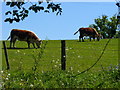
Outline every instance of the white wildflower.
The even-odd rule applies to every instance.
[[[67,57],[65,55],[62,57]]]
[[[57,65],[54,65],[54,67],[57,67]]]
[[[56,65],[58,62],[59,61],[56,61]]]
[[[55,60],[52,60],[52,62],[55,62]]]
[[[33,87],[33,84],[30,84],[30,87]]]
[[[80,58],[80,56],[77,57]]]
[[[21,51],[17,50],[18,53]]]
[[[64,83],[61,84],[64,86]]]
[[[68,50],[70,49],[65,49]]]
[[[8,78],[5,79],[8,80]]]
[[[80,73],[79,69],[77,72]]]
[[[20,83],[21,86],[24,84]]]
[[[22,64],[21,60],[20,63],[21,64]]]
[[[41,72],[44,73],[44,71]]]
[[[71,70],[73,70],[73,67],[70,67]]]
[[[3,71],[0,72],[3,73]]]

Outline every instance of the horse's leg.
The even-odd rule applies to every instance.
[[[12,48],[12,42],[13,42],[11,38],[10,43],[10,48]]]
[[[13,41],[13,48],[15,48],[16,37]]]
[[[82,42],[84,42],[84,38],[83,37],[85,36],[81,36],[82,40]]]
[[[28,48],[30,48],[30,42],[28,41],[27,40]]]
[[[95,41],[95,36],[93,36],[93,40]]]
[[[10,48],[12,48],[12,44],[14,40],[14,36],[11,36],[10,43]]]
[[[35,48],[35,44],[33,43],[32,43],[34,48]]]
[[[79,42],[81,42],[81,36],[79,36]]]
[[[101,40],[99,39],[101,38],[97,37],[97,41]]]
[[[91,42],[91,38],[90,36],[90,40]]]
[[[82,38],[82,42],[84,42],[83,36]]]

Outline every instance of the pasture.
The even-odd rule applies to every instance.
[[[43,48],[46,41],[47,43],[43,51],[42,50],[42,55],[40,55],[41,53],[41,49],[36,49],[30,48],[32,49],[27,49],[27,43],[18,41],[16,43],[16,49],[9,49],[9,41],[6,41],[6,44],[8,48],[8,54],[10,66],[10,71],[15,71],[21,69],[24,71],[30,71],[34,68],[35,64],[37,67],[37,71],[42,72],[57,70],[60,70],[61,68],[61,41],[59,40],[44,40],[42,46]],[[66,40],[66,69],[67,71],[72,70],[76,73],[78,72],[82,72],[84,70],[88,68],[95,63],[101,54],[105,45],[108,40],[109,39],[103,39],[99,41],[91,41],[91,42],[86,40],[86,42],[79,42],[76,40]],[[118,65],[118,39],[111,39],[102,57],[98,63],[89,71],[92,72],[96,72],[100,70],[104,67],[104,68],[108,67],[112,65]],[[6,68],[4,52],[2,52],[2,67],[4,71]],[[31,46],[32,48],[32,45]]]
[[[61,70],[61,41],[59,40],[44,40],[41,49],[36,49],[30,48],[32,49],[27,49],[27,43],[23,42],[17,41],[16,46],[18,47],[15,49],[9,49],[9,43],[7,40],[6,42],[8,49],[7,48],[8,52],[10,66],[10,70],[6,70],[6,67],[4,54],[2,51],[2,70],[0,73],[2,77],[2,80],[0,84],[1,85],[5,88],[120,88],[120,74],[118,71],[118,39],[111,39],[106,48],[101,58],[94,67],[89,70],[88,71],[81,74],[80,72],[81,72],[92,66],[98,59],[102,52],[108,40],[109,39],[104,39],[100,41],[93,41],[91,42],[86,40],[86,42],[79,42],[76,40],[66,40],[66,70],[64,71]]]

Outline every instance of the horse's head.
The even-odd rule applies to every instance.
[[[102,36],[99,32],[97,35],[97,40],[99,41],[102,37]]]
[[[42,40],[38,39],[36,43],[37,47],[40,48],[42,43]]]

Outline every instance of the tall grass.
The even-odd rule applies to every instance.
[[[30,72],[16,71],[13,73],[12,71],[12,73],[8,71],[4,71],[0,72],[2,73],[3,83],[2,81],[3,88],[120,88],[120,72],[119,74],[117,66],[111,66],[107,68],[105,68],[99,72],[95,73],[91,73],[87,72],[79,75],[76,77],[71,77],[76,74],[73,70],[69,71],[60,71],[62,70],[56,71],[58,70],[44,72],[40,73],[34,73],[34,71]]]

